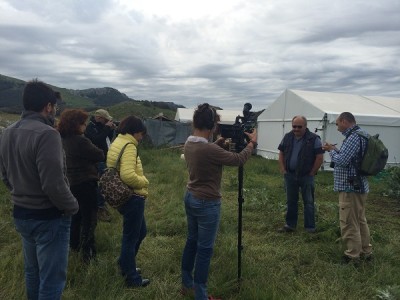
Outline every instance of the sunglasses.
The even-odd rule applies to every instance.
[[[301,129],[304,127],[301,125],[292,125],[292,128],[297,129],[295,128]]]

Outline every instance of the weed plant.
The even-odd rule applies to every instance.
[[[399,299],[400,269],[400,237],[399,202],[387,193],[387,178],[371,179],[371,192],[368,199],[367,218],[370,226],[375,260],[357,265],[344,265],[340,263],[343,250],[338,221],[337,194],[333,192],[333,180],[331,172],[319,172],[316,178],[317,233],[309,234],[303,230],[302,206],[300,202],[298,229],[293,233],[277,233],[277,229],[284,224],[285,196],[282,177],[279,173],[277,162],[253,156],[244,168],[243,240],[242,265],[242,281],[237,282],[237,167],[225,167],[222,186],[223,201],[220,226],[210,270],[208,286],[210,294],[227,299]],[[130,289],[124,288],[124,280],[119,274],[116,261],[121,247],[122,219],[116,210],[111,210],[113,220],[109,223],[99,222],[96,230],[97,260],[85,266],[77,253],[70,253],[67,284],[62,299],[189,299],[179,295],[180,283],[180,261],[186,235],[186,223],[183,200],[187,176],[185,161],[180,158],[181,149],[139,149],[146,175],[150,182],[149,197],[146,201],[145,213],[148,229],[148,234],[137,257],[138,265],[142,268],[143,276],[152,280],[147,288]],[[14,229],[9,192],[0,184],[0,288],[0,299],[26,299],[24,279],[21,239]]]

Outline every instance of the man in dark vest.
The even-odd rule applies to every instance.
[[[284,176],[287,205],[286,220],[286,224],[277,231],[282,232],[293,232],[297,226],[298,216],[298,211],[299,189],[301,191],[304,207],[304,227],[307,232],[312,233],[316,232],[315,218],[314,195],[314,177],[323,162],[323,155],[322,144],[319,136],[309,131],[307,127],[307,119],[303,116],[295,116],[292,120],[292,131],[286,134],[279,145],[279,163],[280,171]]]

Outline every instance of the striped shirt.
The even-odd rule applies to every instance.
[[[334,172],[334,191],[345,192],[368,193],[369,189],[368,181],[366,176],[358,176],[354,164],[360,161],[360,142],[363,150],[362,153],[364,153],[366,146],[366,140],[355,133],[355,132],[360,131],[365,132],[358,128],[353,128],[357,125],[347,129],[342,134],[345,136],[349,135],[344,141],[339,151],[332,150],[330,153],[331,161],[335,163]],[[353,129],[354,132],[350,134]]]

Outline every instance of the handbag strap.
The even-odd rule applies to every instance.
[[[115,163],[114,169],[115,168],[116,170],[119,163],[123,153],[128,144],[133,144],[135,143],[130,143],[130,142],[126,144],[122,147],[122,148]]]

